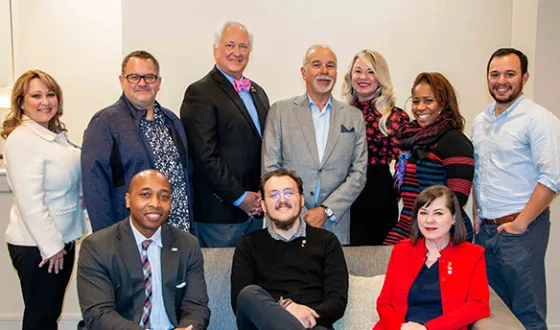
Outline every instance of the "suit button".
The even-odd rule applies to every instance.
[[[317,171],[319,172],[317,173],[322,174],[322,170],[321,169]]]
[[[311,196],[314,196],[314,192],[312,190],[310,193]]]

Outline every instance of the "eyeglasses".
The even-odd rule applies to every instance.
[[[296,193],[297,192],[291,189],[286,189],[282,192],[278,191],[274,191],[269,194],[268,193],[268,197],[275,200],[279,200],[281,196],[282,195],[283,195],[285,199],[291,199]]]
[[[131,83],[139,83],[141,79],[145,79],[144,80],[147,84],[151,84],[156,82],[158,78],[158,75],[154,74],[139,75],[137,74],[129,74],[124,76],[130,84]]]

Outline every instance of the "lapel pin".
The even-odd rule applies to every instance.
[[[449,262],[448,263],[447,271],[450,276],[452,273],[452,264],[453,263]]]
[[[301,247],[304,247],[306,243],[306,240],[305,239],[303,240],[302,241]]]
[[[177,252],[179,250],[175,247],[173,247],[172,246],[171,251]]]

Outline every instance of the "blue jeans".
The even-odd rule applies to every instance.
[[[199,222],[195,224],[198,239],[201,247],[214,248],[231,247],[235,247],[241,237],[246,234],[263,228],[263,220],[251,218],[249,220],[243,223],[233,224],[225,224],[203,223]]]
[[[546,289],[545,258],[550,232],[550,210],[546,208],[534,221],[530,223],[527,230],[521,234],[511,234],[504,231],[497,233],[498,224],[481,224],[480,232],[476,235],[475,242],[485,248],[485,254],[488,280],[490,285],[525,327],[530,330],[536,330],[547,329],[546,318]]]

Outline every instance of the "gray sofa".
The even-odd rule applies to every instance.
[[[202,249],[205,265],[204,264],[211,314],[209,330],[223,330],[236,329],[234,316],[230,303],[230,279],[233,248],[213,249]],[[385,273],[390,253],[392,247],[378,246],[370,246],[366,247],[345,247],[344,251],[350,274],[362,278],[374,277]],[[489,329],[495,330],[506,329],[525,329],[496,294],[492,290],[490,299],[491,311],[490,317],[476,322],[471,328],[476,330]],[[344,318],[335,324],[335,330],[364,330],[373,328],[373,321],[360,324],[349,322],[348,317],[353,312],[352,308],[358,308],[361,304],[352,303],[353,297],[350,293],[348,307]],[[377,293],[371,291],[371,309],[364,307],[368,310],[374,311],[374,304]],[[351,278],[350,288],[351,293],[353,284]]]

